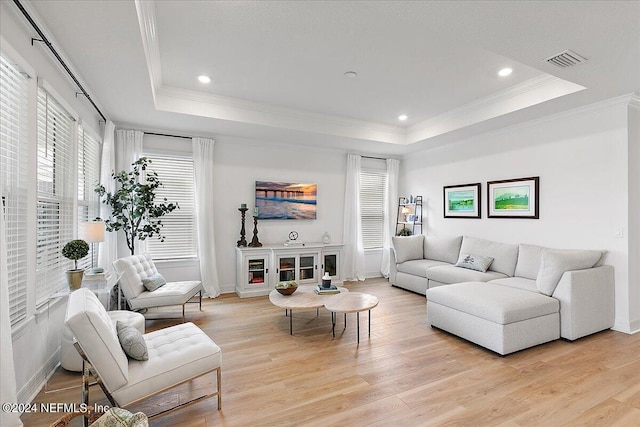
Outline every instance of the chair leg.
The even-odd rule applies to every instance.
[[[221,367],[217,367],[217,396],[218,406],[218,410],[222,410],[221,393]]]
[[[82,365],[82,370],[83,374],[82,381],[82,391],[81,395],[82,403],[88,407],[89,399],[89,376],[90,374],[89,367],[83,358]],[[89,427],[89,421],[87,417],[83,417],[83,427]]]
[[[182,323],[185,323],[186,322],[185,317],[185,303],[183,303],[182,306]]]
[[[200,294],[199,301],[199,308],[201,312],[202,310],[202,290],[198,293]]]

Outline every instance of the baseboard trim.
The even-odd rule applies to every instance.
[[[46,384],[49,379],[54,373],[59,364],[60,356],[60,348],[58,348],[47,360],[20,390],[17,395],[17,401],[20,403],[29,403],[33,401],[41,390]]]

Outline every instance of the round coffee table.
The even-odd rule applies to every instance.
[[[355,312],[357,315],[357,341],[359,344],[359,332],[360,328],[359,313],[363,311],[369,311],[369,320],[368,331],[370,336],[371,328],[371,309],[375,308],[379,303],[379,299],[375,296],[370,294],[355,292],[344,293],[346,294],[333,295],[331,298],[327,299],[324,305],[326,309],[332,313],[332,333],[335,338],[335,328],[337,313],[344,313],[345,321],[344,326],[346,330],[346,321],[347,313],[351,313]]]
[[[269,295],[269,299],[272,304],[278,307],[285,309],[285,315],[288,315],[290,320],[290,333],[292,336],[292,310],[314,309],[318,310],[319,308],[324,306],[327,300],[338,295],[339,294],[321,295],[316,294],[315,290],[316,286],[306,286],[298,286],[297,290],[292,295],[283,295],[273,288]],[[339,293],[348,293],[348,289],[342,287],[338,287]]]

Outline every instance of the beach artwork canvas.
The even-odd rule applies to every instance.
[[[276,182],[266,181],[256,181],[255,190],[255,205],[258,210],[258,219],[281,219],[285,220],[292,219],[316,219],[317,197],[317,184]]]

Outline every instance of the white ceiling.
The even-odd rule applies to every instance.
[[[488,1],[462,2],[284,1],[24,1],[82,80],[105,114],[119,126],[172,133],[219,137],[229,135],[304,144],[317,144],[370,152],[395,154],[444,143],[458,138],[640,90],[640,1]],[[545,58],[569,48],[588,58],[588,62],[563,70],[545,62]],[[496,71],[506,66],[515,69],[511,77],[499,78]],[[195,79],[199,73],[213,77],[213,83],[204,86]],[[345,71],[357,71],[356,79],[344,78]],[[410,116],[406,123],[396,120],[401,112]]]

